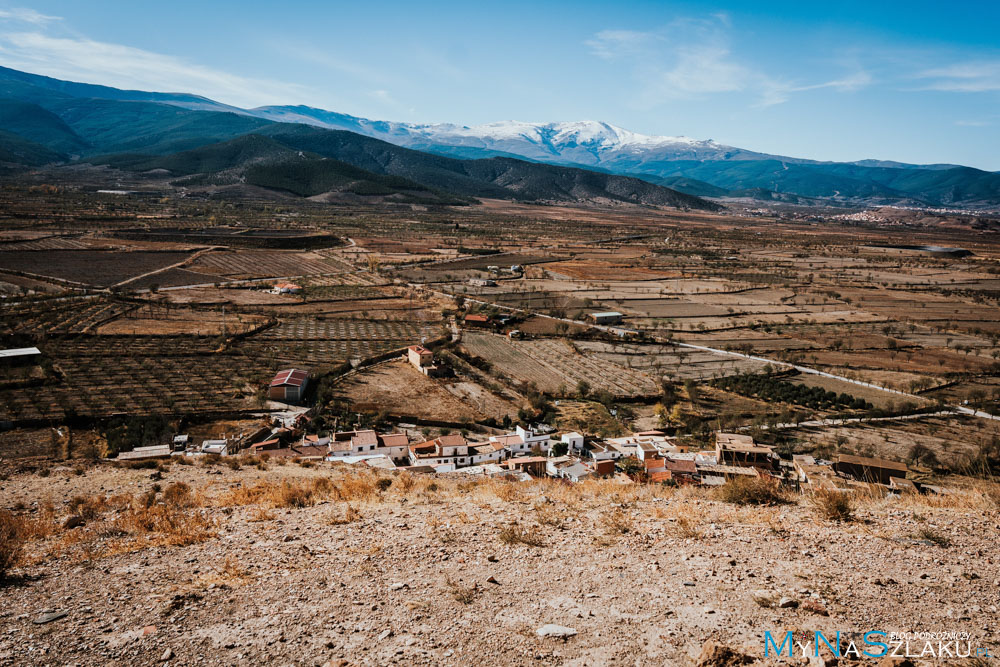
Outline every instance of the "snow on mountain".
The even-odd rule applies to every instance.
[[[356,132],[404,146],[454,155],[472,157],[494,154],[508,154],[545,162],[580,164],[600,167],[607,163],[622,167],[620,163],[651,158],[659,160],[728,158],[749,153],[708,140],[697,140],[681,136],[654,136],[637,133],[601,121],[582,121],[539,123],[516,121],[502,121],[470,126],[451,124],[423,124],[377,121],[306,107],[261,107],[250,111],[253,115],[281,122],[296,122]]]

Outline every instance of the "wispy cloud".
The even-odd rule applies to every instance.
[[[952,92],[977,93],[983,92],[1000,91],[1000,61],[971,61],[927,69],[917,74],[916,78],[928,81],[922,89]]]
[[[827,88],[847,92],[867,86],[872,82],[871,76],[860,68],[841,78],[818,83],[804,83],[768,73],[734,54],[730,45],[731,18],[721,12],[704,19],[679,19],[660,29],[652,31],[614,30],[601,31],[585,42],[592,54],[609,62],[617,62],[629,67],[640,86],[640,97],[644,106],[651,107],[675,99],[696,99],[723,93],[743,93],[751,97],[754,106],[769,106],[787,101],[793,93]]]
[[[9,8],[7,9],[0,9],[0,21],[7,22],[16,22],[27,23],[35,25],[43,25],[55,21],[60,21],[62,17],[51,16],[43,14],[33,9],[27,8]]]
[[[196,93],[239,106],[298,102],[308,92],[301,86],[271,80],[242,77],[192,63],[177,57],[156,53],[133,47],[76,37],[55,37],[35,31],[0,34],[0,56],[6,66],[64,79],[87,82],[96,82],[122,88]]]

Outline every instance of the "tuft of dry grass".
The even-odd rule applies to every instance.
[[[523,528],[516,524],[511,524],[500,529],[499,538],[502,543],[510,545],[521,544],[534,547],[545,547],[545,542],[537,527]]]
[[[168,505],[176,507],[189,507],[195,504],[189,485],[183,482],[177,482],[168,486],[163,493],[163,501]]]
[[[412,474],[406,471],[402,471],[396,478],[393,484],[393,488],[402,496],[407,496],[414,487],[415,485],[414,478]]]
[[[299,508],[312,506],[321,501],[338,496],[338,489],[328,477],[317,477],[312,479],[302,480],[260,481],[251,486],[238,486],[219,498],[219,503],[224,506],[267,505],[273,508],[283,508],[292,507]]]
[[[9,570],[17,565],[21,558],[25,541],[25,534],[24,518],[9,511],[0,509],[0,581],[5,578]]]
[[[508,503],[522,500],[522,491],[517,482],[515,482],[499,479],[492,479],[484,483],[485,488],[489,490],[497,499]]]
[[[691,515],[683,514],[676,515],[674,527],[677,533],[680,537],[688,539],[698,539],[702,537],[702,533],[697,519]]]
[[[986,482],[981,485],[980,490],[986,500],[996,509],[1000,509],[1000,483],[994,482]]]
[[[447,576],[445,583],[452,597],[457,601],[462,604],[468,605],[475,601],[479,593],[479,588],[475,585],[468,587],[463,585],[459,582],[456,582]]]
[[[147,507],[140,501],[127,510],[112,523],[114,527],[149,544],[184,546],[203,541],[214,536],[213,523],[198,512],[185,511],[178,507],[159,504]]]
[[[603,525],[605,532],[611,535],[624,535],[635,531],[634,519],[621,508],[617,508],[609,513],[603,514],[601,518],[601,524]]]
[[[550,505],[539,505],[534,508],[538,524],[561,528],[563,525],[563,517],[557,509]]]
[[[328,515],[327,522],[332,526],[343,525],[352,523],[360,519],[360,514],[350,503],[345,504],[342,513],[332,509]]]
[[[71,498],[68,504],[69,511],[87,521],[95,519],[108,509],[107,499],[103,496],[95,495],[90,497],[82,496],[75,496]]]
[[[844,522],[849,522],[854,519],[855,503],[851,494],[833,489],[820,488],[813,491],[808,497],[808,504],[815,514],[821,518],[829,521]]]
[[[249,520],[252,522],[261,522],[273,520],[275,517],[274,513],[266,508],[262,507],[256,507]]]
[[[716,497],[725,502],[742,505],[757,505],[761,506],[787,504],[791,502],[786,492],[779,487],[778,483],[762,477],[752,477],[740,476],[719,487],[716,492]]]
[[[950,539],[929,527],[923,527],[918,530],[914,536],[916,539],[927,540],[940,547],[945,548],[949,547],[951,543]]]

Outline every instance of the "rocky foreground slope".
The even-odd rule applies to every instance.
[[[805,500],[767,507],[743,506],[710,499],[705,492],[599,482],[571,486],[542,481],[525,484],[357,471],[343,466],[179,464],[142,470],[81,464],[7,467],[0,488],[4,545],[24,544],[0,591],[0,664],[46,665],[171,664],[564,664],[583,665],[742,664],[763,659],[764,632],[811,631],[959,631],[997,653],[1000,581],[996,538],[1000,517],[988,493],[971,489],[943,499],[913,498],[857,501],[854,521],[835,523],[820,518]]]

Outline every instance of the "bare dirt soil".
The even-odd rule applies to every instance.
[[[70,462],[33,473],[6,466],[0,507],[12,509],[30,538],[2,590],[0,665],[176,664],[689,665],[710,639],[760,660],[766,629],[779,638],[792,629],[851,632],[951,630],[969,632],[978,644],[996,646],[1000,565],[992,539],[998,521],[997,508],[979,491],[965,491],[946,501],[922,497],[858,501],[854,520],[840,525],[818,518],[804,501],[770,507],[739,506],[709,499],[701,492],[595,481],[575,486],[541,481],[523,484],[398,473],[382,476],[331,465],[171,466],[164,470],[132,470]],[[546,623],[572,629],[566,639],[537,635]]]

